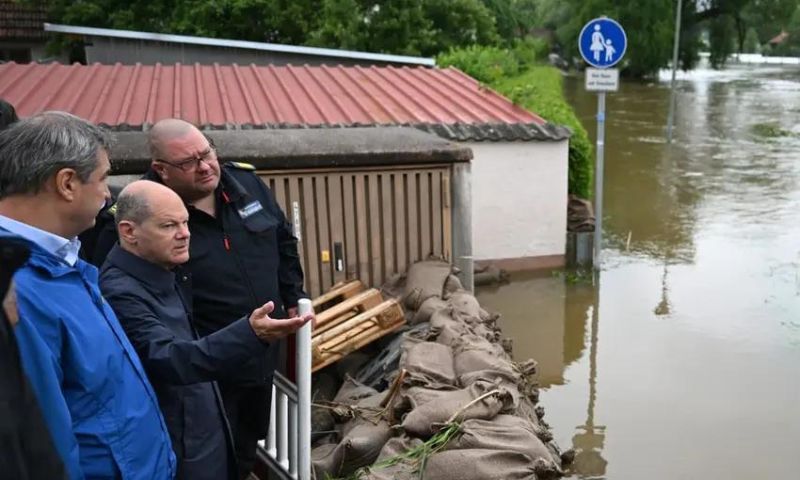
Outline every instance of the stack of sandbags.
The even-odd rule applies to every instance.
[[[383,386],[394,380],[398,392],[391,395],[347,382],[334,402],[360,408],[378,405],[366,414],[358,414],[336,427],[342,432],[334,443],[317,447],[314,451],[316,478],[348,476],[360,468],[361,477],[376,480],[418,478],[422,467],[425,479],[539,479],[560,476],[562,471],[561,452],[553,442],[549,427],[542,421],[543,409],[538,405],[535,361],[513,361],[509,351],[510,342],[504,341],[496,324],[498,317],[483,310],[473,295],[463,290],[451,265],[440,261],[425,261],[413,265],[405,275],[396,278],[382,290],[393,293],[405,307],[408,323],[417,326],[386,347],[399,349],[398,370],[386,376]],[[458,423],[460,432],[423,462],[410,459],[397,460],[404,451],[437,440],[437,433],[454,423]]]

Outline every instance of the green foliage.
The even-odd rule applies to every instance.
[[[437,65],[441,67],[455,66],[462,71],[483,83],[492,84],[504,78],[517,75],[519,71],[519,63],[511,50],[494,47],[471,46],[464,48],[456,49],[437,57]]]
[[[757,136],[765,138],[773,138],[789,136],[795,135],[790,131],[783,129],[778,123],[772,122],[768,122],[766,123],[760,123],[752,126],[752,132]]]
[[[752,27],[747,30],[744,41],[743,53],[761,53],[761,43],[758,37],[758,32]]]
[[[569,170],[568,191],[583,198],[590,198],[593,172],[592,147],[587,133],[574,111],[563,96],[563,79],[560,71],[550,66],[536,66],[515,77],[504,79],[490,85],[517,104],[536,113],[551,123],[568,126],[573,132],[569,147]]]
[[[724,16],[710,20],[709,33],[709,61],[713,69],[718,69],[724,66],[728,56],[733,53],[734,47],[734,27],[732,18],[728,16]]]
[[[550,50],[546,40],[528,37],[524,39],[518,39],[513,42],[512,48],[508,49],[496,47],[472,46],[464,48],[452,49],[448,52],[437,57],[437,64],[441,67],[454,66],[483,83],[493,84],[505,78],[512,77],[523,71],[540,63],[546,58]]]

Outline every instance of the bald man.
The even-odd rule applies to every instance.
[[[189,212],[189,227],[192,237],[190,248],[191,257],[187,265],[193,276],[193,319],[201,336],[209,335],[227,326],[266,302],[273,301],[275,309],[272,316],[279,318],[296,317],[298,299],[307,296],[303,289],[303,273],[292,228],[270,190],[256,174],[252,165],[221,161],[212,142],[194,126],[180,119],[165,119],[156,123],[148,133],[151,167],[144,178],[163,184],[178,194]],[[265,354],[244,366],[236,374],[219,383],[235,440],[240,478],[246,478],[255,464],[258,440],[267,436],[272,378],[279,360],[279,344],[273,343]],[[107,218],[97,222],[105,225],[92,260],[98,265],[116,240],[113,225]]]
[[[117,315],[127,335],[137,352],[157,395],[178,461],[178,479],[234,479],[237,473],[233,443],[220,394],[214,381],[230,377],[249,360],[263,355],[269,344],[297,330],[312,317],[278,320],[269,317],[275,306],[270,301],[212,334],[199,339],[194,326],[191,306],[190,275],[179,268],[190,259],[189,215],[183,201],[173,190],[155,182],[140,180],[130,184],[121,192],[116,204],[116,225],[120,241],[111,251],[102,268],[100,284],[105,297]]]

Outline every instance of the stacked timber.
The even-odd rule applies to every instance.
[[[360,281],[356,280],[347,283],[336,285],[328,292],[312,301],[316,315],[316,324],[312,337],[312,371],[316,371],[341,359],[350,353],[363,347],[401,328],[405,323],[404,311],[396,299],[384,300],[378,289],[366,289]]]

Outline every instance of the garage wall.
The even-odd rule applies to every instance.
[[[472,174],[473,210],[473,251],[476,262],[490,260],[508,270],[521,270],[552,267],[563,265],[565,250],[568,174],[568,141],[552,142],[465,143],[473,150]]]

